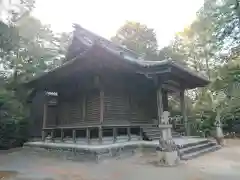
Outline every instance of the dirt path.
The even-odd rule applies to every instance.
[[[67,160],[63,158],[57,158],[50,156],[43,155],[25,150],[22,150],[10,153],[0,153],[0,175],[17,180],[94,180],[152,180],[160,180],[158,179],[176,180],[240,180],[240,140],[227,140],[227,145],[220,150],[195,159],[194,160],[182,162],[179,166],[170,168],[158,167],[151,163],[148,158],[137,155],[136,156],[119,160],[107,160],[99,164]]]

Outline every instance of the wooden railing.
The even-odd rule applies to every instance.
[[[125,129],[127,133],[126,135],[128,136],[128,140],[129,142],[132,138],[132,135],[131,130],[135,128],[135,130],[138,129],[138,133],[134,134],[139,136],[139,140],[142,140],[143,138],[143,132],[142,128],[145,126],[155,126],[157,125],[149,124],[128,124],[114,125],[104,124],[102,125],[97,125],[73,126],[63,126],[51,127],[43,128],[42,131],[42,140],[45,141],[47,136],[49,140],[54,142],[55,138],[55,131],[59,131],[60,129],[60,141],[63,142],[64,142],[64,135],[65,131],[70,130],[72,131],[72,142],[75,143],[76,143],[78,137],[75,135],[77,135],[77,131],[84,130],[85,132],[85,138],[87,143],[90,144],[91,142],[91,140],[90,133],[92,129],[98,129],[98,137],[99,143],[102,143],[103,139],[103,134],[104,130],[109,129],[113,130],[112,131],[113,142],[114,144],[117,140],[118,133],[118,129]]]

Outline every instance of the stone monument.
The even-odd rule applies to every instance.
[[[173,140],[172,138],[172,134],[171,130],[172,126],[173,125],[169,124],[169,113],[168,111],[164,111],[162,116],[162,120],[160,125],[159,123],[159,130],[161,131],[161,135],[159,141],[159,146],[157,149],[158,159],[161,164],[167,166],[173,166],[178,164],[180,160],[180,159],[177,146]]]
[[[216,140],[219,145],[224,145],[224,136],[223,134],[221,121],[220,117],[220,113],[217,109],[217,114],[215,119],[216,133]]]

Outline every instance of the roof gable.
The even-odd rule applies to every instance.
[[[122,65],[132,67],[129,69],[135,72],[140,72],[146,74],[155,74],[157,75],[159,71],[165,68],[171,69],[169,73],[176,74],[187,80],[191,80],[193,82],[189,82],[189,88],[193,88],[201,86],[204,86],[210,82],[202,75],[200,75],[189,68],[170,60],[156,61],[146,61],[139,55],[133,51],[118,45],[81,27],[80,25],[75,24],[74,26],[75,28],[73,40],[71,44],[68,49],[68,52],[66,56],[68,60],[65,64],[51,71],[33,79],[27,84],[36,84],[40,79],[45,78],[52,76],[57,76],[66,69],[69,69],[69,71],[77,66],[83,65],[83,63],[89,63],[83,60],[85,57],[94,56],[94,52],[98,50],[102,52],[95,56],[95,58],[103,59],[107,56],[111,55],[117,58],[112,58],[111,61],[107,61],[107,65],[113,64],[114,65]],[[95,63],[101,63],[102,60],[100,60]]]

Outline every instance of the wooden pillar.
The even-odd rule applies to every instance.
[[[64,140],[64,132],[62,128],[61,130],[61,142],[65,141]]]
[[[160,84],[157,89],[157,105],[158,119],[158,125],[161,124],[161,117],[163,113],[163,108],[162,93],[162,87]]]
[[[73,128],[72,133],[73,142],[76,143],[76,130],[74,129]]]
[[[88,128],[86,128],[86,140],[89,145],[90,143],[90,129]]]
[[[100,95],[99,93],[100,99],[100,125],[98,129],[99,143],[101,144],[103,139],[102,136],[103,136],[102,131],[102,126],[104,119],[104,94],[103,85],[101,83],[99,75],[98,77],[98,81],[97,85],[99,89]]]
[[[168,94],[167,90],[163,90],[162,93],[163,109],[163,111],[168,111]]]
[[[42,129],[42,141],[45,141],[46,135],[45,131],[46,130]]]
[[[48,113],[47,110],[48,110],[48,104],[47,104],[47,99],[45,99],[45,101],[44,101],[44,107],[43,107],[43,128],[46,128],[47,125],[47,113]],[[45,97],[46,98],[46,97]]]
[[[140,126],[139,133],[140,140],[143,140],[143,130]]]
[[[99,126],[98,133],[99,137],[99,141],[100,145],[102,142],[102,134],[103,136],[102,131],[102,126]]]
[[[113,142],[115,143],[117,140],[117,128],[115,127],[113,127]]]
[[[181,111],[183,118],[185,130],[185,132],[187,136],[190,135],[189,132],[190,134],[189,129],[187,115],[185,100],[184,95],[184,89],[180,91],[180,99]]]
[[[54,140],[54,129],[51,130],[51,136],[53,142]]]
[[[46,133],[45,135],[45,129],[47,125],[47,112],[48,108],[47,99],[46,95],[44,93],[44,98],[43,113],[43,118],[42,133],[42,140],[45,141],[45,137]]]
[[[131,127],[127,127],[127,128],[128,141],[132,140],[131,139]]]

